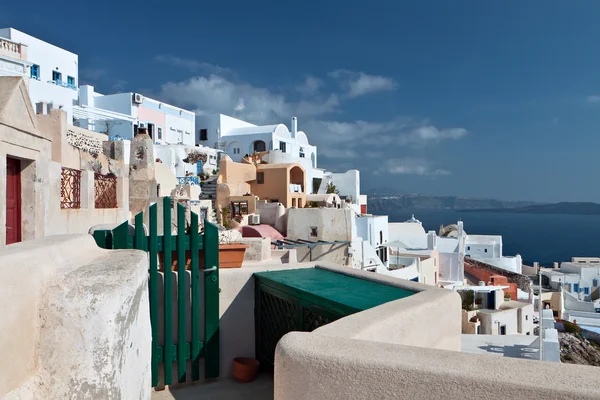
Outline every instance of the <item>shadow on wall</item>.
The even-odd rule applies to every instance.
[[[484,350],[491,353],[503,354],[504,357],[517,358],[539,360],[539,344],[535,344],[540,342],[537,340],[529,346],[523,345],[517,345],[495,346],[491,345],[483,346],[478,346],[479,349]]]
[[[348,244],[339,244],[337,245],[334,244],[330,245],[323,245],[312,248],[312,252],[310,247],[302,247],[296,248],[298,262],[325,261],[345,265],[347,261],[348,252],[347,252]]]

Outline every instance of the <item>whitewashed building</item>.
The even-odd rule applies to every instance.
[[[132,139],[138,128],[142,126],[146,127],[155,144],[181,144],[191,146],[195,146],[195,113],[146,97],[141,94],[131,92],[105,95],[95,92],[94,87],[90,85],[82,85],[80,89],[79,103],[74,110],[78,125],[87,129],[128,140]]]
[[[563,288],[565,292],[573,296],[582,301],[592,301],[591,295],[600,285],[600,258],[586,257],[573,257],[570,262],[561,262],[559,270],[549,269],[542,269],[542,279],[544,284],[556,290]]]
[[[503,256],[502,243],[502,235],[473,235],[467,234],[465,241],[465,256],[494,266],[511,272],[522,273],[522,258],[518,253],[515,257],[507,256]]]
[[[376,252],[380,260],[384,266],[388,266],[388,248],[384,245],[389,242],[388,216],[362,215],[356,215],[355,219],[357,231],[357,236],[361,237],[364,241],[367,241]]]
[[[50,104],[52,108],[63,109],[67,114],[67,121],[71,124],[73,116],[73,106],[78,100],[78,55],[24,33],[13,28],[2,28],[0,32],[0,76],[20,76],[25,78],[32,104],[35,110],[35,104],[42,102]]]

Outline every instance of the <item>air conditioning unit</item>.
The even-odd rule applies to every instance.
[[[250,225],[259,225],[260,223],[260,215],[258,214],[252,214],[248,216],[248,220]]]
[[[142,95],[138,93],[134,93],[133,95],[133,99],[132,100],[134,104],[142,104],[143,102],[143,97]]]

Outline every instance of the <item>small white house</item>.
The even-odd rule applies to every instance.
[[[51,104],[52,108],[61,109],[67,113],[67,121],[71,124],[73,116],[73,104],[78,100],[78,55],[24,33],[13,28],[2,28],[0,32],[0,76],[20,76],[25,78],[32,104],[35,110],[35,104],[42,102]]]
[[[600,258],[593,258],[573,257],[570,262],[561,262],[559,270],[547,269],[542,269],[542,279],[544,284],[556,289],[564,288],[565,292],[583,301],[591,301],[591,294],[596,288],[600,287]]]
[[[83,85],[80,89],[79,105],[74,107],[75,115],[78,125],[87,129],[128,140],[132,139],[139,127],[145,127],[155,144],[180,144],[190,146],[195,146],[195,113],[152,99],[141,94],[131,92],[105,95],[95,92],[94,87],[90,85]]]
[[[503,256],[502,245],[502,235],[469,235],[466,236],[465,245],[465,256],[494,266],[511,272],[522,273],[522,259],[520,255],[513,256]]]
[[[356,215],[355,217],[357,232],[357,236],[361,237],[364,241],[367,241],[376,252],[383,265],[388,266],[388,247],[384,246],[389,240],[388,221],[388,215],[382,216],[364,215]]]

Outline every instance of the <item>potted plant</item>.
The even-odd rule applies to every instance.
[[[233,370],[234,378],[239,382],[243,383],[247,383],[252,381],[256,379],[258,372],[260,364],[258,360],[252,358],[242,357],[238,357],[233,360]]]
[[[510,301],[511,299],[511,295],[509,293],[505,293],[504,296],[504,300],[506,301]]]
[[[241,268],[246,250],[249,246],[248,244],[239,243],[233,235],[240,232],[228,230],[223,232],[220,234],[219,253],[219,268]]]

